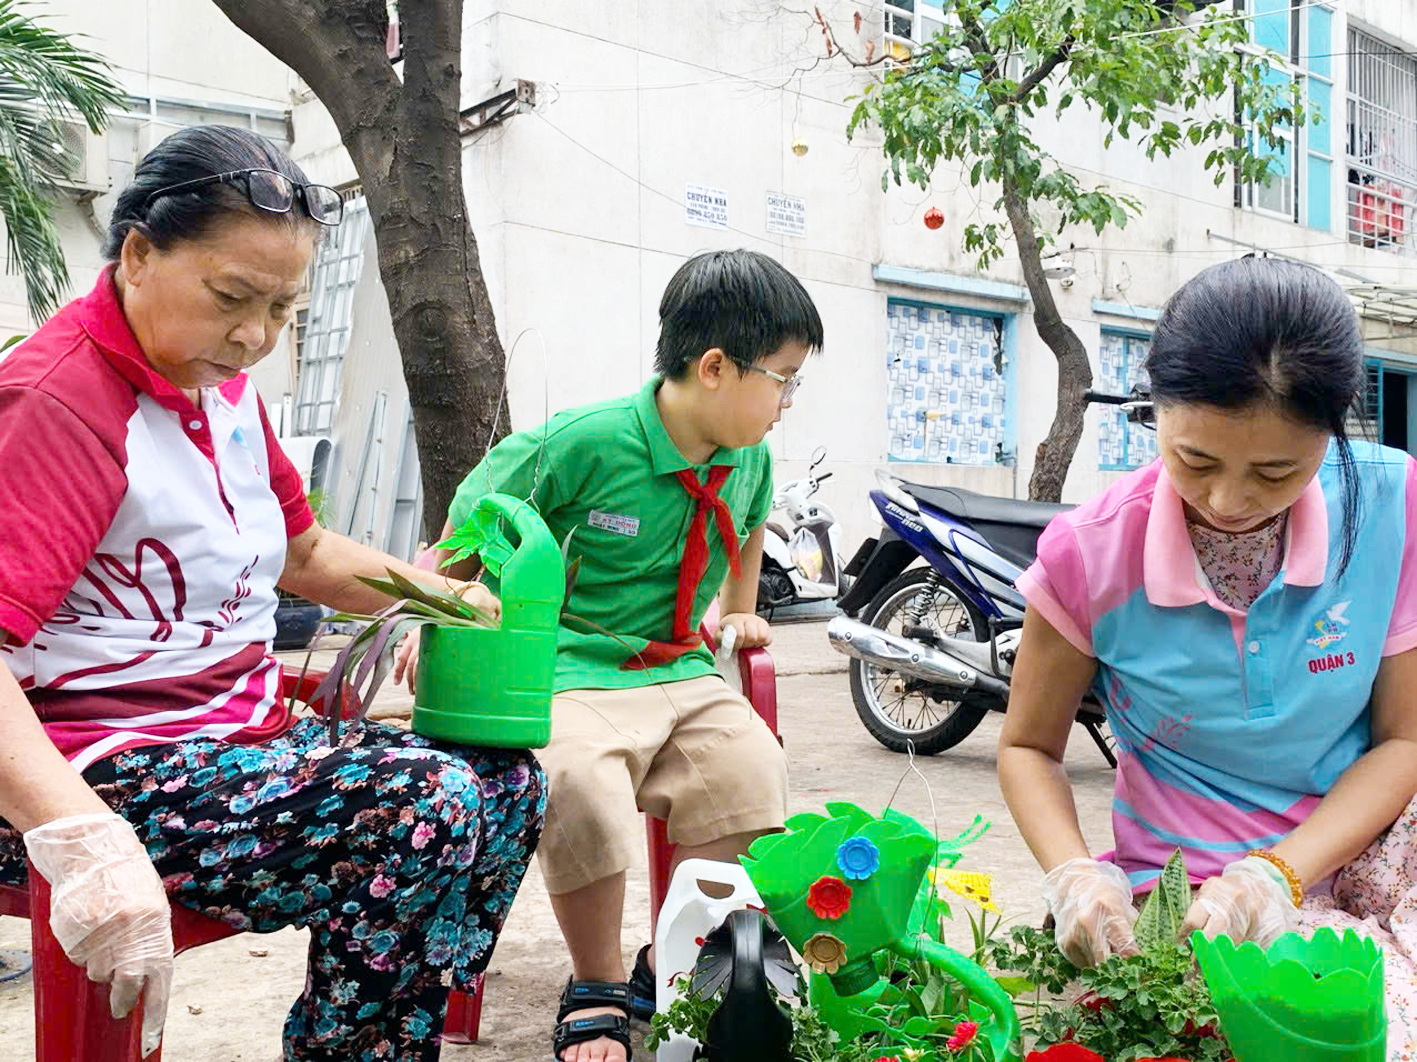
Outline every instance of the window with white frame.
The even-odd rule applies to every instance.
[[[926,43],[939,33],[944,26],[946,17],[941,6],[917,0],[888,0],[883,5],[884,32],[889,53],[899,61],[908,60],[918,46]]]
[[[1417,198],[1417,57],[1356,28],[1349,27],[1346,164],[1347,168],[1347,234],[1350,242],[1417,255],[1411,232],[1412,204]]]
[[[1114,407],[1102,407],[1100,411],[1098,463],[1099,470],[1131,470],[1149,463],[1158,456],[1155,430],[1130,422],[1124,410]],[[1150,346],[1150,337],[1142,334],[1104,329],[1101,334],[1096,388],[1102,392],[1112,394],[1128,394],[1132,388],[1145,379],[1143,365]]]
[[[1270,181],[1263,183],[1249,183],[1237,188],[1237,204],[1322,230],[1334,229],[1332,202],[1334,173],[1333,98],[1333,10],[1325,0],[1248,0],[1252,42],[1271,57],[1265,80],[1293,93],[1297,104],[1313,113],[1311,119],[1297,128],[1290,126],[1271,130],[1279,144],[1265,145],[1252,133],[1250,149],[1270,155]]]
[[[342,223],[327,234],[319,246],[312,272],[309,311],[299,338],[299,377],[294,415],[296,435],[321,434],[331,431],[338,400],[344,359],[352,323],[354,290],[361,272],[369,220],[367,204],[361,192],[346,200]]]

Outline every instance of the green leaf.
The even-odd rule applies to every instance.
[[[1138,943],[1144,950],[1159,945],[1175,944],[1192,901],[1191,889],[1182,851],[1178,848],[1168,860],[1156,885],[1144,904],[1135,927],[1135,935]]]
[[[1037,990],[1038,986],[1024,977],[999,976],[995,978],[996,982],[1011,996],[1027,995]]]

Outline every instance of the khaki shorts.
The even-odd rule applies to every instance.
[[[553,700],[551,744],[535,753],[549,779],[549,806],[537,856],[550,894],[571,892],[630,868],[646,843],[638,810],[667,821],[669,839],[677,845],[700,846],[734,834],[769,831],[781,827],[786,814],[787,780],[785,756],[775,737],[745,699],[733,692],[719,676],[705,677],[633,689],[566,691]]]

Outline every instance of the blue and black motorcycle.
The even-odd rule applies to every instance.
[[[1006,710],[1025,603],[1014,582],[1035,557],[1038,538],[1050,519],[1072,506],[999,498],[956,488],[918,485],[878,471],[879,488],[870,495],[885,525],[881,535],[864,543],[845,571],[856,579],[827,630],[833,648],[851,658],[850,678],[854,704],[865,727],[880,743],[895,751],[932,755],[963,742],[989,712]],[[1101,703],[1089,695],[1076,717],[1111,765],[1116,762]],[[1134,423],[1151,426],[1150,395],[1138,387],[1125,397],[1088,392],[1087,401],[1119,406]]]

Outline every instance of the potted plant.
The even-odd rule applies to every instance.
[[[339,702],[348,714],[362,717],[392,666],[392,652],[404,634],[417,633],[421,640],[412,723],[415,732],[458,743],[521,748],[541,747],[548,742],[558,630],[564,601],[568,594],[568,574],[562,551],[531,504],[506,495],[491,494],[480,499],[463,525],[437,548],[452,550],[449,565],[475,553],[497,586],[503,611],[500,624],[456,595],[418,585],[390,571],[387,579],[362,579],[396,600],[373,616],[338,614],[335,619],[361,621],[365,627],[340,651],[331,670],[310,699],[316,707]],[[341,713],[330,712],[332,742],[336,739]]]

